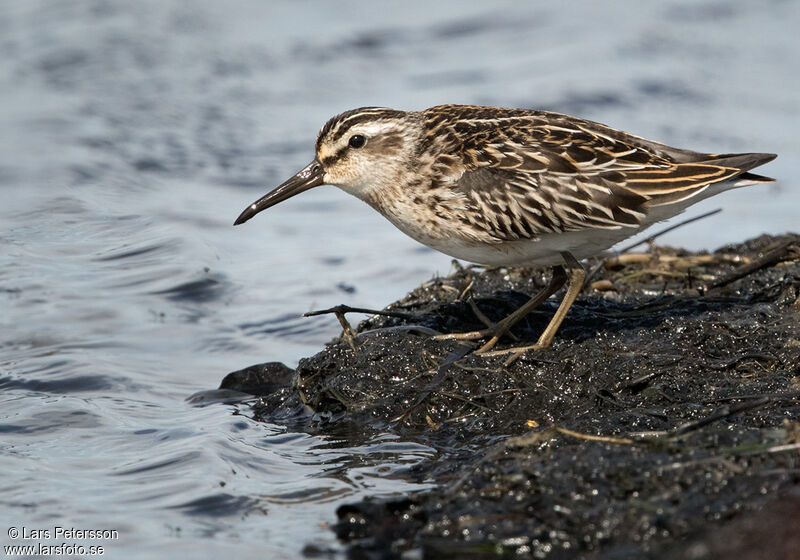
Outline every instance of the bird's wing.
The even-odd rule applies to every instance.
[[[676,149],[586,121],[553,121],[549,119],[536,124],[473,132],[461,153],[465,170],[455,185],[465,196],[473,212],[468,212],[490,236],[499,240],[535,238],[542,234],[596,228],[639,227],[649,207],[679,202],[696,195],[712,184],[741,174],[744,170],[729,164],[728,160],[710,155]]]
[[[617,173],[608,179],[598,176],[587,178],[577,174],[558,176],[541,172],[518,172],[488,167],[464,172],[456,187],[463,193],[467,210],[464,215],[477,229],[485,232],[488,237],[500,241],[519,239],[533,239],[545,234],[593,228],[605,228],[637,227],[645,216],[643,207],[648,198],[614,183],[622,177]]]

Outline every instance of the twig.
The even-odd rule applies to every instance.
[[[701,295],[705,295],[709,290],[725,286],[762,268],[768,267],[780,261],[793,245],[794,242],[791,240],[782,242],[772,249],[766,252],[763,256],[735,269],[730,273],[713,280],[698,288]]]
[[[718,360],[708,364],[708,367],[713,370],[721,371],[737,365],[747,360],[753,360],[759,363],[763,361],[773,364],[779,361],[774,355],[755,352],[747,352],[726,360]]]
[[[637,443],[635,439],[606,436],[600,436],[582,433],[556,426],[552,426],[543,430],[530,432],[520,436],[509,438],[504,445],[506,447],[525,447],[543,442],[552,439],[558,433],[568,436],[584,440],[627,445],[631,445]]]
[[[491,410],[488,406],[480,404],[469,398],[463,396],[456,393],[443,391],[440,394],[444,395],[471,405],[477,408],[485,410]]]
[[[631,434],[629,435],[639,436],[641,441],[659,441],[665,439],[673,439],[687,434],[719,420],[729,417],[744,411],[760,407],[772,402],[772,398],[767,397],[757,399],[735,405],[725,405],[716,411],[705,417],[697,420],[685,423],[670,430],[662,431]]]
[[[338,305],[331,308],[322,310],[317,310],[304,313],[303,317],[309,317],[327,314],[331,314],[359,313],[373,315],[378,315],[401,318],[409,320],[413,320],[417,318],[414,314],[394,311],[379,310],[375,310],[363,308],[356,308],[345,305]]]
[[[381,327],[362,331],[356,334],[356,338],[361,338],[375,335],[379,333],[406,332],[404,333],[418,334],[432,337],[443,334],[439,331],[419,324],[411,324],[409,325],[399,325],[388,327]]]
[[[356,349],[354,340],[355,334],[354,330],[350,324],[345,317],[344,313],[338,313],[338,311],[335,315],[341,326],[343,330],[342,337],[354,352]]]
[[[702,401],[706,404],[725,402],[736,400],[750,400],[755,399],[768,398],[773,402],[782,402],[786,401],[794,403],[800,400],[800,391],[789,391],[791,392],[777,393],[773,393],[746,395],[735,395],[724,397],[720,397],[713,399]]]
[[[457,298],[457,301],[462,301],[467,294],[471,291],[473,287],[475,282],[474,278],[472,278],[466,287],[461,292]]]
[[[766,449],[766,452],[770,453],[783,452],[785,451],[800,450],[800,443],[794,443],[790,444],[787,444],[775,446]]]
[[[629,391],[634,393],[639,392],[648,386],[651,380],[664,374],[664,371],[653,371],[638,377],[622,385],[620,389],[622,391]]]
[[[407,313],[390,311],[374,310],[362,308],[355,308],[342,304],[328,309],[312,311],[305,313],[303,317],[309,317],[334,313],[343,330],[342,339],[349,345],[352,350],[356,350],[354,340],[356,336],[355,331],[345,317],[345,313],[361,313],[373,315],[381,315],[406,319],[416,319],[414,315]]]
[[[744,411],[759,408],[769,403],[771,399],[767,398],[762,398],[731,406],[727,405],[722,407],[706,417],[701,419],[685,423],[670,431],[669,437],[677,437],[692,432],[717,421],[734,415]]]
[[[650,236],[643,240],[634,243],[618,251],[620,253],[625,253],[640,245],[649,244],[657,238],[669,232],[693,222],[700,220],[718,213],[722,211],[721,207],[716,209],[694,217],[686,219],[679,223],[666,228]]]
[[[628,438],[622,438],[607,436],[599,436],[588,434],[579,433],[565,428],[557,427],[557,426],[553,428],[556,432],[580,439],[592,441],[597,441],[609,443],[629,445],[635,443],[635,440]]]

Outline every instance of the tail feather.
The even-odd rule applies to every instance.
[[[764,183],[775,182],[774,178],[756,174],[747,172],[745,172],[737,177],[737,181],[746,181],[746,184],[751,184]]]
[[[758,175],[744,173],[750,170],[765,164],[777,157],[777,154],[767,153],[744,153],[740,154],[708,154],[708,157],[701,162],[719,166],[737,169],[741,172],[756,178],[772,180]]]
[[[690,199],[695,202],[727,190],[761,183],[774,182],[772,178],[752,173],[748,171],[774,159],[777,154],[759,153],[746,153],[744,154],[697,154],[696,161],[687,163],[680,163],[670,169],[656,171],[630,172],[626,187],[649,198],[646,204],[649,208],[678,204],[684,201],[689,204]],[[657,173],[659,177],[649,177]]]

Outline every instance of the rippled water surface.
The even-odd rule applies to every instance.
[[[336,112],[367,104],[417,109],[440,103],[473,103],[550,109],[573,113],[675,145],[707,151],[771,151],[781,156],[763,171],[780,182],[726,194],[698,205],[691,216],[722,205],[723,213],[673,233],[666,241],[694,248],[710,248],[763,233],[797,230],[798,168],[800,13],[797,2],[701,2],[441,3],[89,1],[11,2],[0,8],[0,392],[0,540],[10,545],[7,528],[102,527],[119,530],[119,540],[103,542],[114,558],[195,556],[298,557],[306,544],[337,548],[329,529],[337,505],[368,495],[382,496],[424,489],[426,484],[403,479],[402,470],[436,453],[432,448],[387,435],[358,444],[344,437],[314,437],[251,421],[246,403],[197,406],[186,398],[216,386],[227,372],[267,360],[295,364],[339,332],[331,317],[301,318],[303,311],[343,303],[380,308],[451,265],[448,258],[414,244],[362,203],[333,188],[317,188],[234,229],[231,222],[245,206],[309,161],[317,129]]]

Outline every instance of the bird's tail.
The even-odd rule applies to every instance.
[[[774,178],[764,176],[749,172],[750,170],[765,164],[776,158],[778,154],[766,153],[744,153],[740,154],[710,154],[710,157],[702,162],[718,166],[737,169],[741,172],[735,179],[734,187],[740,187],[760,183],[775,182]]]

